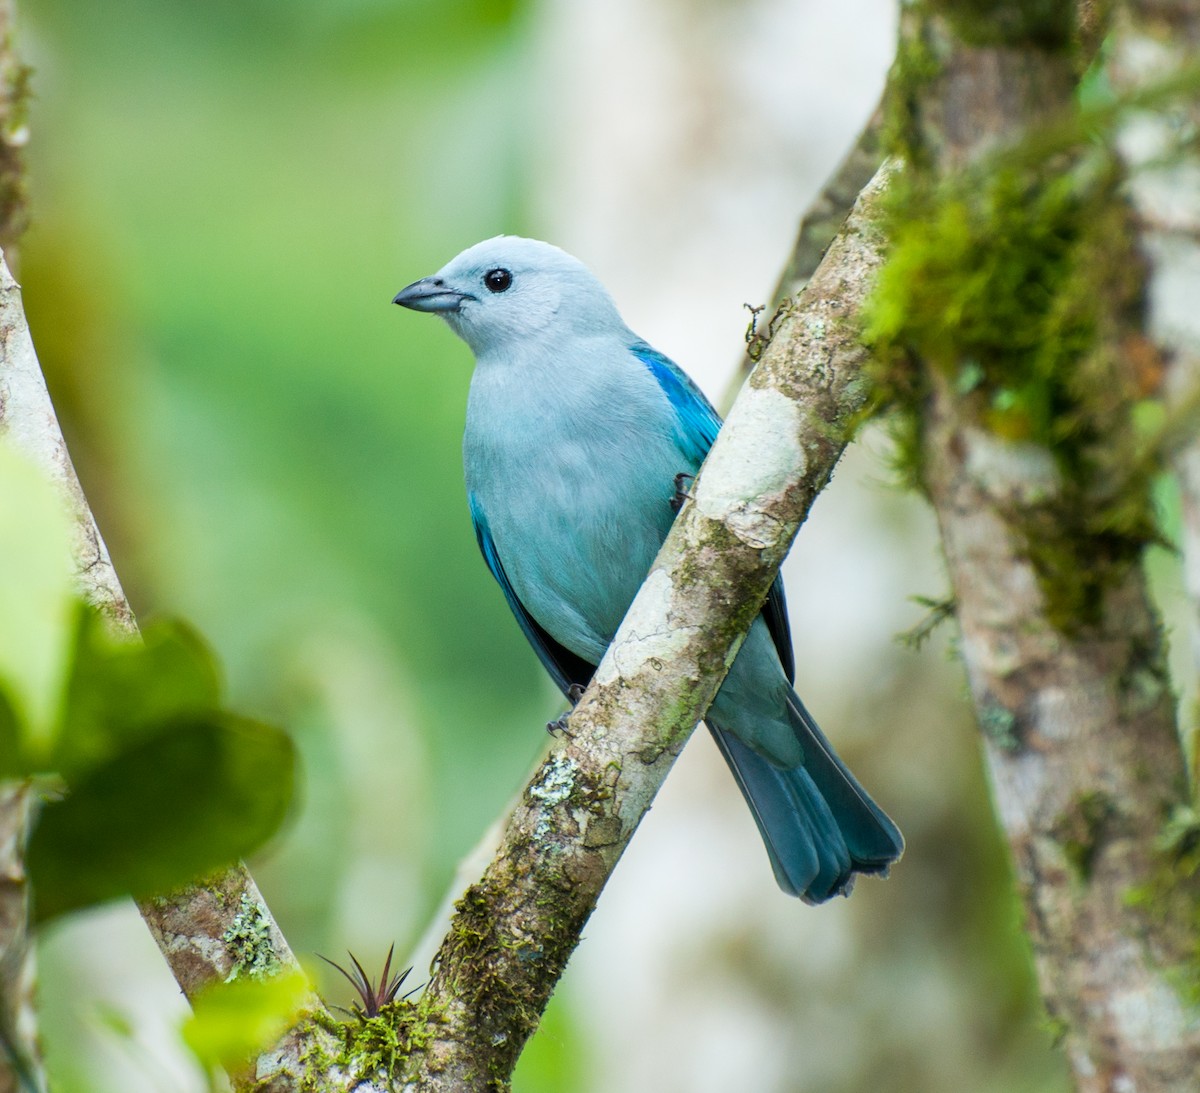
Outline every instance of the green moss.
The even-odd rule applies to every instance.
[[[901,158],[912,168],[920,170],[929,167],[929,159],[919,134],[919,105],[927,88],[941,74],[942,66],[928,37],[928,32],[923,22],[917,32],[902,35],[888,79],[884,123],[880,141],[888,154]]]
[[[1069,0],[928,0],[929,9],[943,16],[964,43],[974,46],[1030,46],[1049,52],[1073,48],[1075,36],[1075,5]]]
[[[1078,879],[1085,882],[1090,879],[1095,859],[1111,820],[1118,813],[1115,804],[1109,795],[1100,790],[1091,790],[1079,795],[1069,808],[1058,819],[1055,825],[1055,831],[1065,854]]]
[[[923,485],[926,441],[924,411],[936,375],[958,401],[959,418],[1013,444],[1033,443],[1051,453],[1060,479],[1043,498],[1026,497],[1004,515],[1021,534],[1055,626],[1066,631],[1098,620],[1105,591],[1158,536],[1150,487],[1156,466],[1135,426],[1134,409],[1146,393],[1119,354],[1140,320],[1142,270],[1135,254],[1116,162],[1087,146],[1034,164],[1021,152],[939,186],[917,174],[895,189],[888,212],[892,247],[866,309],[864,338],[874,349],[875,406],[894,410],[897,463],[906,484]]]
[[[384,1006],[376,1016],[343,1023],[340,1027],[345,1060],[358,1073],[377,1073],[391,1078],[400,1074],[403,1064],[412,1053],[426,1048],[433,1039],[439,1023],[430,1003],[424,998],[415,1003],[400,1001]]]
[[[1165,968],[1168,980],[1184,1002],[1193,1007],[1200,1007],[1200,861],[1200,816],[1193,807],[1180,805],[1175,808],[1165,822],[1155,845],[1155,869],[1145,884],[1131,889],[1125,894],[1125,904],[1155,923],[1160,936],[1173,936],[1177,942],[1173,948],[1188,955],[1174,966]]]
[[[532,988],[527,977],[515,982],[503,974],[509,952],[515,952],[522,964],[538,963],[552,958],[565,931],[551,928],[540,939],[517,942],[498,936],[495,929],[495,908],[503,904],[504,894],[485,880],[470,887],[456,905],[456,912],[438,957],[441,967],[455,975],[452,986],[470,1012],[475,1013],[482,1025],[525,1030],[526,1035],[536,1027],[541,1008],[538,999],[522,992]],[[543,916],[552,922],[570,920],[570,912],[549,895],[548,902],[542,906]]]
[[[316,1036],[307,1036],[307,1046],[301,1057],[303,1072],[298,1086],[305,1093],[316,1093],[327,1088],[324,1078],[332,1069],[351,1075],[360,1082],[372,1079],[390,1084],[404,1077],[410,1056],[426,1049],[436,1036],[443,1017],[426,996],[415,1002],[399,1001],[383,1006],[375,1016],[339,1022],[323,1012],[311,1018],[313,1024],[328,1034],[333,1043],[332,1049],[325,1047],[329,1040]]]

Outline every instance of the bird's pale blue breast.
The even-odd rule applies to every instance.
[[[651,564],[673,520],[674,475],[696,471],[711,441],[691,436],[670,393],[691,383],[644,343],[602,337],[557,347],[555,352],[530,353],[479,362],[472,382],[464,447],[467,483],[478,517],[486,522],[497,558],[517,601],[541,628],[575,654],[597,663]],[[704,424],[715,437],[715,425]]]

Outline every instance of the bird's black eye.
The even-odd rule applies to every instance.
[[[495,268],[488,271],[484,277],[484,282],[489,291],[493,293],[502,293],[512,285],[512,275],[509,270],[502,268]]]

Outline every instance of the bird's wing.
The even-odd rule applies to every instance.
[[[676,415],[677,438],[681,452],[697,467],[704,461],[721,427],[722,419],[703,393],[685,372],[672,361],[644,342],[637,342],[631,348],[633,355],[648,367],[665,394]],[[782,576],[776,576],[763,609],[763,614],[789,682],[794,682],[794,659]]]
[[[674,362],[645,343],[639,342],[632,347],[633,355],[648,367],[666,396],[676,416],[676,431],[680,449],[697,467],[701,464],[715,440],[722,424],[721,418],[700,389]]]
[[[475,495],[469,492],[468,497],[471,515],[478,543],[487,566],[499,584],[508,604],[527,639],[563,693],[567,694],[573,684],[586,688],[596,668],[554,640],[532,617],[518,598],[507,576],[488,527],[483,511]]]

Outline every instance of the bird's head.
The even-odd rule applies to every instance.
[[[490,350],[502,351],[543,338],[625,329],[608,292],[584,264],[552,244],[513,236],[501,236],[481,242],[459,254],[435,274],[412,283],[395,296],[393,303],[412,309],[440,314],[478,356]]]

